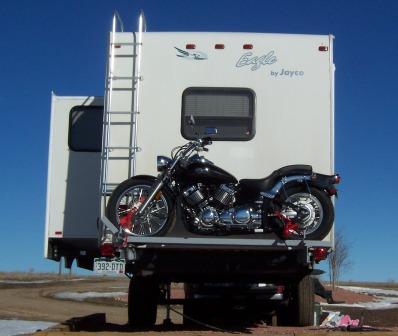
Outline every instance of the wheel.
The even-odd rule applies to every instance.
[[[160,190],[141,216],[138,213],[138,208],[142,205],[153,189],[154,181],[142,179],[130,179],[121,183],[113,192],[108,202],[106,211],[108,219],[117,226],[128,230],[130,234],[137,236],[160,236],[167,232],[171,225],[172,219],[172,210],[173,206],[172,197],[164,190]]]
[[[314,285],[313,280],[311,276],[307,275],[298,282],[296,286],[293,290],[292,297],[292,306],[293,320],[295,325],[300,326],[312,326],[314,323]]]
[[[152,326],[156,323],[157,311],[157,306],[159,295],[159,285],[157,281],[150,277],[145,278],[143,277],[135,277],[130,280],[128,299],[128,322],[131,327],[140,328],[148,328]]]
[[[185,300],[183,307],[183,322],[184,326],[199,326],[195,321],[206,322],[208,317],[208,308],[205,303],[197,299],[195,301],[194,296],[195,290],[194,285],[186,283],[184,285],[185,298],[186,302]]]
[[[292,220],[299,225],[301,230],[305,232],[306,239],[311,240],[322,240],[330,231],[332,227],[334,219],[334,207],[329,196],[323,191],[316,188],[303,186],[304,187],[296,187],[288,188],[282,193],[283,197],[281,209],[281,213]]]

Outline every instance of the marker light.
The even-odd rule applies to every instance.
[[[215,44],[214,48],[215,46],[215,49],[224,49],[225,48],[224,44]]]
[[[253,49],[253,45],[251,44],[244,44],[243,47],[243,49]]]
[[[318,50],[323,52],[328,51],[328,46],[319,46]]]
[[[196,47],[196,45],[194,44],[186,44],[186,49],[195,49]]]
[[[318,247],[320,248],[315,248],[313,251],[313,256],[316,263],[320,263],[319,262],[326,259],[328,255],[328,250],[326,248],[322,248]]]

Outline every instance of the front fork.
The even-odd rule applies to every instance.
[[[158,176],[159,181],[155,186],[155,187],[151,193],[146,199],[139,209],[138,211],[138,215],[142,215],[143,214],[145,210],[155,197],[164,185],[166,181],[167,177],[167,175],[166,174],[162,174]]]

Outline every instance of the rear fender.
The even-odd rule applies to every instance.
[[[271,199],[275,198],[275,196],[279,194],[281,190],[283,190],[284,186],[295,184],[310,183],[311,181],[311,175],[290,175],[292,176],[287,176],[283,177],[276,183],[272,189],[267,191],[261,192],[261,195],[265,197],[266,198]]]
[[[334,175],[327,175],[315,173],[311,176],[311,180],[310,184],[315,187],[319,189],[324,190],[328,193],[329,196],[333,196],[333,195],[337,196],[337,191],[335,187],[335,184],[339,183],[340,179],[339,175],[338,174]]]

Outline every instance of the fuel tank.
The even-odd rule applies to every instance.
[[[183,184],[190,185],[195,183],[212,184],[218,184],[237,183],[237,179],[232,175],[224,170],[216,166],[207,160],[203,162],[196,161],[191,163],[181,171],[180,179]]]

